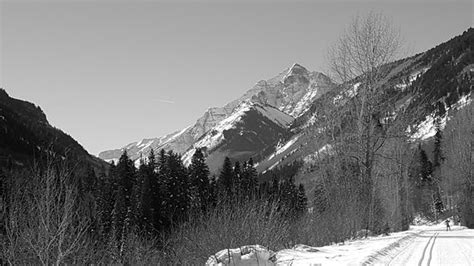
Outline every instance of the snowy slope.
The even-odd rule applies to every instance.
[[[471,102],[473,89],[474,65],[472,58],[474,30],[471,29],[458,36],[423,53],[387,64],[381,68],[382,79],[377,88],[380,92],[380,124],[397,123],[406,130],[406,136],[416,142],[429,140],[436,134],[436,123],[443,129],[446,122],[455,110],[459,109]],[[338,86],[313,100],[303,113],[297,117],[291,128],[292,135],[275,146],[275,150],[284,147],[281,152],[271,154],[266,158],[260,161],[258,168],[261,172],[289,164],[295,161],[303,161],[304,165],[296,179],[308,181],[316,175],[312,171],[313,165],[332,152],[320,152],[326,145],[331,144],[331,132],[327,132],[332,117],[339,113],[347,111],[358,93],[365,86],[360,82],[364,79],[357,78],[342,86]]]
[[[208,158],[208,162],[211,168],[216,169],[225,156],[229,156],[233,159],[247,159],[259,153],[271,144],[275,143],[286,134],[290,125],[295,118],[271,106],[253,102],[250,100],[246,100],[239,105],[235,110],[233,114],[220,122],[198,140],[192,146],[183,156],[183,160],[186,166],[189,164],[196,148],[200,148],[206,151]]]
[[[407,231],[392,233],[387,236],[383,235],[347,241],[342,243],[319,247],[315,247],[299,244],[290,249],[274,251],[259,245],[251,245],[233,249],[224,249],[209,257],[206,265],[329,265],[450,265],[471,265],[474,260],[474,242],[470,240],[474,237],[474,230],[458,226],[452,226],[452,231],[446,231],[443,224],[430,226],[413,226]]]
[[[229,103],[222,107],[216,107],[210,108],[197,120],[195,124],[184,129],[159,138],[152,138],[140,140],[118,149],[101,152],[98,157],[108,161],[117,160],[125,149],[132,159],[137,160],[142,156],[148,154],[151,149],[157,150],[161,149],[170,150],[180,153],[184,153],[207,133],[217,131],[223,131],[223,125],[219,125],[220,122],[229,118],[231,121],[240,119],[237,117],[245,113],[242,106],[243,103],[254,103],[259,104],[259,112],[263,115],[281,126],[287,126],[290,116],[297,117],[304,113],[308,109],[312,102],[334,86],[331,80],[323,74],[316,72],[310,72],[305,68],[298,64],[293,65],[271,79],[260,81],[249,90],[241,97]],[[216,142],[220,136],[215,136],[208,140]],[[276,108],[264,108],[260,106],[272,106]],[[225,124],[230,124],[228,119]]]

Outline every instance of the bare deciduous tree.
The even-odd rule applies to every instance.
[[[382,100],[382,87],[384,80],[384,66],[396,59],[401,47],[401,40],[399,32],[395,29],[390,20],[381,14],[373,12],[364,17],[355,17],[350,25],[334,46],[329,50],[329,63],[334,79],[343,85],[343,95],[347,95],[347,109],[350,119],[347,123],[351,123],[354,130],[350,133],[346,132],[341,140],[344,145],[351,148],[345,150],[345,155],[354,159],[359,166],[360,177],[365,189],[361,192],[367,196],[367,205],[364,211],[367,218],[367,229],[372,227],[374,219],[375,190],[374,179],[374,167],[377,153],[384,144],[387,138],[388,124],[386,119],[387,115],[385,107],[386,102]]]
[[[444,140],[442,144],[442,149],[446,160],[442,163],[442,173],[443,177],[441,186],[446,196],[450,198],[450,207],[458,206],[462,210],[462,214],[465,224],[474,226],[474,171],[474,105],[472,103],[457,112],[447,124],[444,133]]]
[[[28,264],[57,265],[66,263],[66,259],[77,254],[80,248],[85,248],[86,232],[89,227],[90,221],[79,212],[78,191],[71,179],[71,172],[64,166],[49,160],[46,167],[34,169],[29,175],[23,174],[12,177],[10,194],[7,200],[8,212],[5,220],[6,236],[3,252],[6,261],[10,264]]]

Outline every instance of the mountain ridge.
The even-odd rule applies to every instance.
[[[144,139],[129,144],[119,149],[104,151],[99,154],[99,157],[108,161],[116,161],[125,150],[133,160],[138,161],[140,157],[144,156],[148,153],[150,149],[158,149],[173,150],[178,153],[184,154],[196,142],[220,122],[230,116],[239,109],[240,105],[247,100],[265,105],[272,106],[294,117],[301,115],[309,106],[313,100],[323,94],[334,86],[331,80],[324,74],[317,72],[311,72],[299,64],[295,63],[287,68],[274,77],[267,80],[260,80],[250,89],[240,97],[226,104],[222,107],[214,107],[208,108],[204,114],[196,120],[194,124],[180,131],[176,131],[163,137]],[[144,148],[137,147],[145,141],[149,144]],[[174,138],[165,137],[167,136],[173,136]]]
[[[0,88],[0,166],[15,165],[20,166],[32,164],[43,156],[49,155],[53,155],[76,160],[82,164],[91,166],[97,170],[105,171],[107,167],[106,163],[96,157],[89,154],[76,140],[66,133],[50,124],[46,115],[39,106],[27,101],[10,97],[5,89]]]

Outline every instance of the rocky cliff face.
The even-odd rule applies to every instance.
[[[259,104],[263,106],[270,106],[289,116],[296,118],[300,116],[307,111],[313,101],[335,86],[328,77],[321,73],[315,72],[311,72],[299,64],[294,64],[276,76],[268,80],[262,80],[257,83],[241,97],[229,103],[222,107],[216,107],[210,108],[191,126],[163,137],[147,139],[132,143],[120,149],[105,151],[99,154],[100,158],[110,161],[118,159],[125,149],[132,159],[137,160],[143,155],[147,155],[151,149],[157,150],[161,149],[170,150],[183,154],[207,133],[212,131],[219,123],[229,117],[234,115],[240,111],[243,103],[247,102]],[[279,116],[282,114],[275,114]]]

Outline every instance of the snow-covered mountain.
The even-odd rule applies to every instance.
[[[267,149],[274,146],[279,140],[284,138],[288,133],[289,126],[294,121],[293,117],[269,105],[254,102],[251,100],[246,100],[239,105],[230,116],[220,122],[192,145],[183,156],[185,166],[189,164],[194,153],[195,148],[202,148],[207,155],[207,161],[210,168],[211,172],[217,171],[222,164],[226,156],[239,161],[247,160],[250,156],[258,159],[263,158]]]
[[[456,111],[472,103],[474,84],[474,29],[470,29],[458,36],[425,52],[387,64],[383,68],[384,78],[378,89],[382,91],[381,101],[385,103],[380,112],[382,114],[381,121],[398,119],[398,124],[403,128],[410,142],[415,143],[428,143],[435,134],[437,124],[442,130],[446,122]],[[357,94],[360,83],[357,79],[344,86],[339,86],[313,101],[307,111],[295,119],[291,126],[290,133],[286,139],[277,144],[270,155],[260,161],[257,170],[263,172],[290,164],[296,161],[301,161],[303,166],[296,181],[309,181],[314,177],[313,166],[319,160],[332,153],[334,148],[329,144],[331,136],[326,135],[326,117],[331,117],[331,112],[343,113],[346,104]]]
[[[195,124],[162,137],[147,139],[131,143],[119,149],[100,152],[99,157],[108,161],[117,160],[125,149],[132,160],[137,160],[142,156],[147,155],[151,149],[157,150],[164,149],[190,155],[188,150],[192,147],[203,146],[202,139],[217,131],[222,130],[222,121],[229,126],[229,119],[233,121],[243,121],[242,117],[254,112],[280,127],[284,125],[289,126],[288,122],[283,123],[280,119],[286,121],[300,116],[307,111],[313,101],[335,86],[332,81],[322,73],[309,71],[298,63],[293,65],[271,79],[259,81],[241,97],[221,107],[210,108],[197,120]],[[212,146],[207,148],[212,151]],[[224,131],[231,129],[227,127]],[[259,136],[260,139],[266,136]]]

